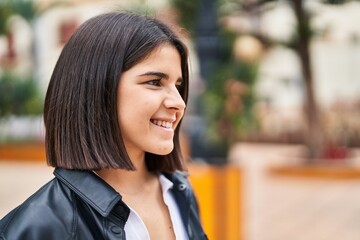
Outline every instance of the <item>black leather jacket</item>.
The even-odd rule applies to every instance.
[[[13,210],[0,221],[0,239],[17,240],[21,239],[28,240],[63,240],[70,239],[85,240],[118,239],[122,240],[126,239],[124,227],[130,212],[129,208],[126,205],[121,199],[121,195],[91,171],[77,171],[58,168],[54,171],[55,178],[41,188],[22,204]],[[190,186],[185,175],[179,172],[171,174],[164,174],[168,179],[174,183],[172,191],[179,207],[181,215],[183,221],[190,240],[198,240],[207,239],[199,220],[198,209],[197,203]]]

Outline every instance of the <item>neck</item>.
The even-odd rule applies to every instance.
[[[120,193],[125,194],[135,194],[143,190],[151,181],[156,175],[148,170],[146,166],[144,154],[135,158],[133,157],[131,158],[136,170],[132,171],[121,169],[102,169],[95,172],[106,182],[116,190]]]

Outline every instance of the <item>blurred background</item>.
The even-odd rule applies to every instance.
[[[331,0],[134,0],[0,0],[0,219],[52,177],[52,169],[46,166],[44,148],[44,129],[42,115],[44,97],[53,68],[64,45],[78,26],[91,17],[108,11],[125,10],[154,16],[164,21],[176,30],[188,45],[191,57],[190,99],[183,125],[182,139],[184,154],[189,166],[190,177],[199,199],[203,223],[210,239],[283,240],[295,239],[304,240],[359,240],[360,234],[360,163],[360,1]]]

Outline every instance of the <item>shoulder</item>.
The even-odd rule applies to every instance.
[[[56,234],[62,233],[63,237],[66,232],[71,232],[67,228],[68,224],[64,224],[71,222],[73,214],[71,210],[71,194],[59,184],[57,180],[53,179],[36,192],[23,203],[13,210],[0,221],[0,236],[7,240],[6,236],[11,236],[11,239],[44,239],[46,238],[57,239],[50,236],[62,236]]]

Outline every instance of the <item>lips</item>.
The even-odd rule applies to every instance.
[[[150,121],[154,124],[161,127],[168,129],[172,129],[173,123],[173,122],[161,120],[151,119]]]

